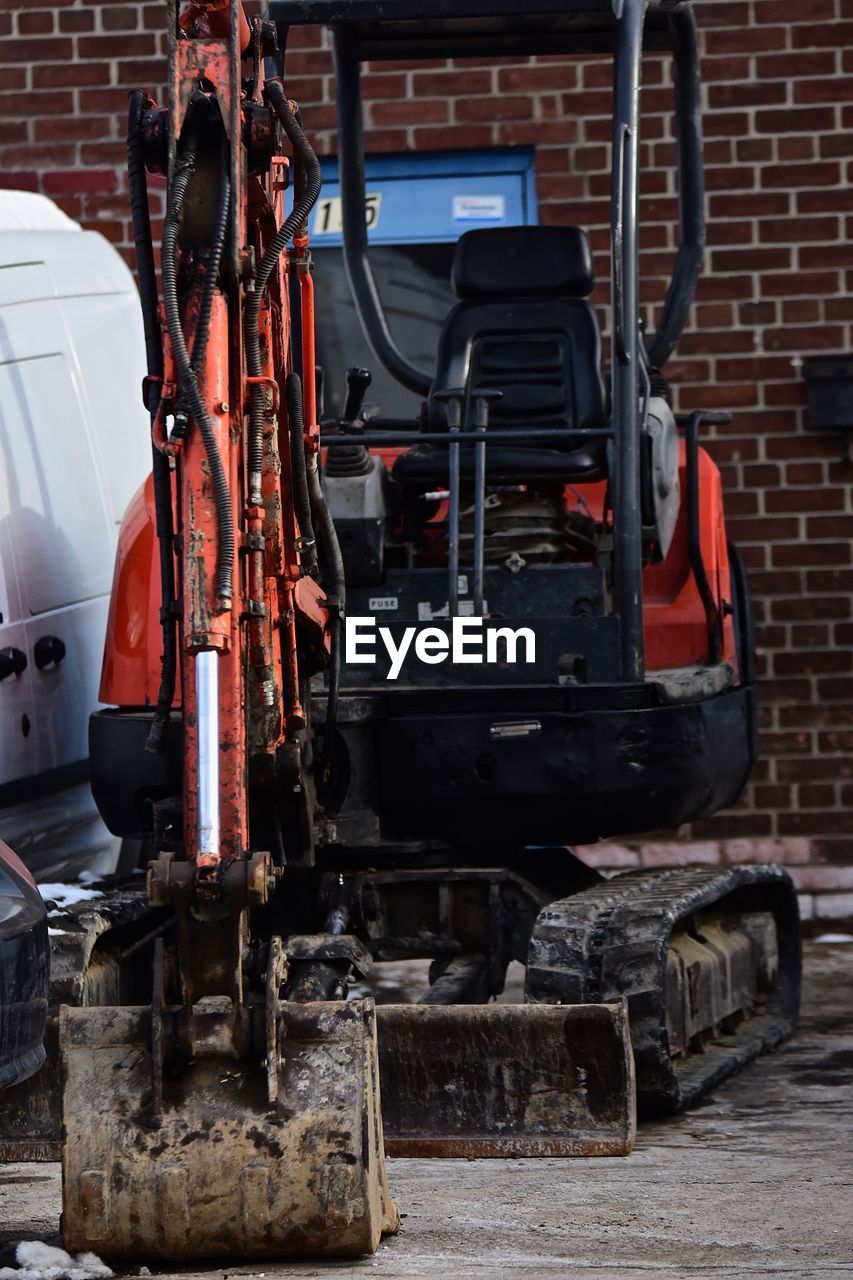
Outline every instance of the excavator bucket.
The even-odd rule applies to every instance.
[[[383,1233],[396,1230],[399,1218],[386,1181],[379,1093],[375,1014],[372,999],[348,1003],[280,1004],[281,1028],[277,1099],[269,1103],[268,1064],[197,1052],[181,1076],[163,1079],[162,1092],[152,1074],[152,1012],[146,1008],[62,1008],[60,1032],[65,1071],[63,1185],[63,1227],[66,1249],[90,1249],[109,1260],[148,1257],[177,1260],[211,1256],[249,1257],[302,1254],[357,1255],[374,1252]]]
[[[634,1072],[626,1003],[593,1005],[385,1005],[378,1008],[383,1117],[387,1153],[393,1156],[472,1157],[627,1155],[635,1139],[635,1099]]]

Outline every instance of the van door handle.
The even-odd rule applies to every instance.
[[[0,650],[0,682],[13,675],[17,676],[23,673],[27,666],[27,658],[24,652],[16,648],[9,647]]]
[[[37,669],[42,670],[51,665],[57,665],[64,659],[66,652],[66,646],[60,638],[48,635],[40,638],[34,643],[33,654]]]

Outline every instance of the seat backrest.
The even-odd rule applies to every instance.
[[[586,299],[594,286],[594,271],[588,237],[579,227],[532,227],[471,230],[457,242],[452,271],[453,287],[460,301],[447,318],[439,342],[433,391],[464,386],[469,393],[485,386],[502,392],[502,399],[491,407],[490,426],[525,427],[564,433],[560,448],[574,447],[564,435],[574,429],[606,426],[607,416],[606,392],[601,369],[601,336],[595,311]],[[430,419],[436,428],[447,424],[440,404],[430,401]]]

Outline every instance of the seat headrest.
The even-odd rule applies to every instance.
[[[583,229],[573,226],[524,226],[520,227],[474,229],[463,234],[457,242],[452,265],[452,284],[459,299],[480,299],[511,296],[561,297],[582,298],[591,293],[595,283],[594,267],[588,237]]]

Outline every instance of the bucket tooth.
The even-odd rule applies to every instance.
[[[383,1233],[396,1230],[400,1218],[387,1186],[380,1107],[375,1015],[372,999],[350,1003],[280,1004],[283,1033],[279,1099],[270,1105],[264,1065],[221,1057],[197,1058],[179,1078],[164,1080],[162,1110],[153,1108],[150,1039],[151,1013],[147,1008],[62,1008],[60,1030],[65,1073],[64,1105],[63,1224],[66,1248],[74,1252],[91,1249],[109,1260],[145,1256],[175,1260],[209,1256],[260,1257],[312,1254],[351,1256],[374,1252]]]
[[[606,1005],[382,1005],[377,1009],[386,1152],[392,1156],[477,1157],[626,1155],[632,1150],[635,1137],[635,1088],[625,1001]]]

